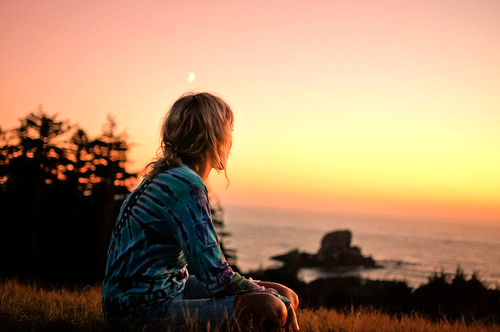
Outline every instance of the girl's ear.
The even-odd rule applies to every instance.
[[[212,166],[210,157],[208,152],[204,152],[202,156],[198,161],[197,163],[193,165],[194,169],[193,170],[204,180],[207,178],[210,173],[212,169]]]

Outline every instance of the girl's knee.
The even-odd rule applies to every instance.
[[[267,297],[268,302],[267,304],[274,314],[276,323],[279,329],[280,328],[284,326],[287,320],[288,316],[288,311],[284,303],[279,299],[273,295],[271,295]]]
[[[254,323],[262,323],[266,329],[272,329],[270,330],[278,329],[284,326],[287,320],[288,314],[287,309],[283,302],[273,295],[265,293],[254,293],[252,294],[243,294],[236,297],[234,304],[234,309],[237,319],[245,321],[251,321]]]

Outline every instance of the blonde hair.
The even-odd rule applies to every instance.
[[[229,141],[234,121],[234,115],[229,105],[221,98],[209,93],[188,93],[181,96],[172,106],[164,118],[161,129],[161,144],[157,158],[147,165],[145,169],[145,177],[151,179],[161,172],[186,164],[195,171],[205,163],[209,161],[212,168],[221,171],[225,170],[227,157]]]

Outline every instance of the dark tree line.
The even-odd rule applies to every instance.
[[[116,122],[109,115],[100,136],[91,139],[83,129],[49,115],[40,108],[21,119],[18,127],[7,131],[0,129],[0,275],[63,282],[95,282],[102,278],[109,239],[120,205],[129,193],[128,184],[137,175],[126,170],[128,145],[125,135],[116,133]]]

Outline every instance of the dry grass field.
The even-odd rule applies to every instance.
[[[101,290],[99,286],[87,287],[78,290],[70,290],[66,288],[56,288],[50,289],[26,284],[13,280],[5,280],[0,283],[0,331],[87,331],[110,332],[103,319],[100,300]],[[472,323],[454,322],[443,320],[437,322],[428,320],[418,315],[396,317],[367,309],[353,310],[344,313],[320,308],[315,310],[304,309],[299,312],[299,319],[302,332],[387,332],[391,331],[426,332],[466,332],[487,331],[496,332],[500,331],[500,325],[494,325],[484,324],[480,321]],[[233,331],[239,331],[237,327],[225,328],[210,326],[199,326],[195,322],[181,328],[166,328],[167,331]]]

